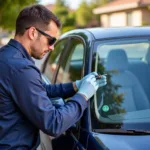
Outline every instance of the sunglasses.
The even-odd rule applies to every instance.
[[[55,43],[57,39],[56,38],[49,35],[43,31],[37,28],[35,28],[38,32],[47,37],[48,41],[48,43],[50,46],[54,44]],[[31,27],[28,27],[24,29],[26,29],[26,30],[30,28]]]

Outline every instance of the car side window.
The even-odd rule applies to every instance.
[[[77,80],[81,78],[82,77],[82,73],[84,54],[84,45],[81,40],[76,39],[72,39],[70,45],[70,46],[67,51],[65,57],[63,59],[59,69],[56,81],[56,83],[64,83]]]
[[[95,110],[97,118],[101,121],[106,123],[117,123],[121,124],[126,122],[131,123],[136,120],[136,122],[141,122],[142,118],[144,118],[147,110],[150,110],[150,103],[149,99],[150,95],[147,87],[150,86],[146,83],[149,83],[148,68],[147,69],[148,63],[144,60],[146,60],[149,49],[149,41],[146,39],[139,39],[129,38],[127,39],[121,39],[108,42],[101,44],[97,48],[97,53],[95,69],[99,74],[103,73],[107,73],[107,85],[102,88],[98,89],[94,98],[94,101],[97,106]]]
[[[53,77],[54,74],[57,68],[59,59],[61,54],[61,53],[65,47],[67,42],[66,38],[65,40],[60,41],[57,45],[56,43],[55,50],[52,52],[51,53],[48,59],[48,60],[44,73],[49,80],[52,81]]]

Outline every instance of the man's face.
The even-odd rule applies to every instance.
[[[35,37],[35,39],[30,46],[31,52],[31,56],[36,59],[42,59],[45,54],[49,52],[54,50],[54,44],[55,43],[51,44],[51,40],[53,40],[52,37],[55,37],[55,39],[58,35],[58,28],[56,24],[54,23],[56,22],[51,21],[48,26],[48,30],[47,31],[43,31],[48,35],[50,36],[43,35],[43,33],[39,31],[41,31],[41,29],[36,29],[37,35],[39,35]]]

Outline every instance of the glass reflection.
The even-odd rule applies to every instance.
[[[150,73],[150,67],[148,64],[148,60],[150,57],[148,57],[148,53],[150,53],[150,43],[148,39],[130,39],[126,40],[122,40],[106,42],[106,44],[102,44],[99,42],[97,42],[97,50],[95,54],[95,60],[93,64],[93,70],[98,72],[100,74],[107,74],[107,79],[108,83],[105,87],[98,89],[98,90],[94,98],[94,105],[91,106],[97,118],[101,123],[97,128],[104,128],[104,126],[107,128],[121,128],[121,126],[125,126],[126,124],[139,123],[150,122],[150,98],[149,100],[150,95],[148,91],[150,83],[149,80],[148,73]]]

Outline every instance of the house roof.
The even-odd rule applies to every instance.
[[[93,12],[95,14],[100,14],[112,12],[124,10],[128,9],[132,9],[140,7],[145,7],[149,5],[150,5],[150,0],[115,0],[107,4],[100,7],[94,9]]]

